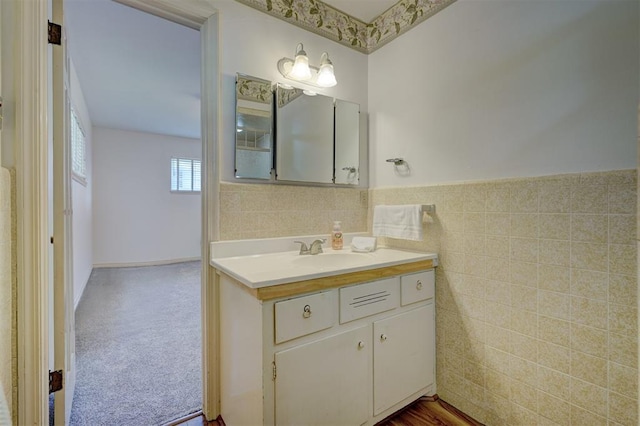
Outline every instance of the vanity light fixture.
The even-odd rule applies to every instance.
[[[321,57],[320,68],[309,64],[309,60],[301,42],[297,44],[296,50],[295,59],[283,58],[278,61],[277,66],[279,71],[285,78],[313,86],[322,88],[335,86],[337,83],[335,76],[332,62],[328,59],[328,53],[324,52]]]

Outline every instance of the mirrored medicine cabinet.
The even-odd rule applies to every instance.
[[[239,73],[236,78],[236,124],[235,177],[242,179],[259,179],[275,181],[317,184],[357,185],[359,180],[360,132],[360,110],[358,104],[341,100],[280,84],[273,85],[270,81],[245,75]]]

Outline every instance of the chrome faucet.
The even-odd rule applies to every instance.
[[[323,253],[322,244],[326,242],[326,239],[317,239],[311,243],[311,245],[309,249],[311,255],[315,255],[318,254]]]
[[[294,241],[294,243],[300,244],[300,248],[299,255],[315,255],[323,253],[322,244],[326,242],[326,239],[317,239],[312,242],[309,248],[306,243],[302,241]]]

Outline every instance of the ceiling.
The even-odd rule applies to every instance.
[[[200,32],[108,0],[65,0],[65,20],[68,36],[69,53],[75,66],[93,125],[98,126],[193,138],[200,138]]]
[[[67,29],[70,55],[75,66],[93,126],[113,128],[200,139],[200,35],[198,31],[137,10],[111,0],[65,0],[65,25]],[[323,0],[328,4],[364,22],[368,23],[395,4],[397,0]]]

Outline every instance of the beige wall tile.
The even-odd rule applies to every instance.
[[[602,244],[608,242],[608,216],[603,214],[573,214],[571,217],[571,240],[573,241],[599,243]]]
[[[606,330],[599,329],[585,326],[573,323],[571,326],[571,348],[585,353],[603,358],[608,358],[608,348],[607,343],[608,336]]]
[[[529,336],[514,332],[512,332],[511,335],[510,349],[511,354],[517,357],[536,363],[538,358],[537,353],[537,339]]]
[[[517,261],[511,261],[510,266],[511,272],[510,270],[511,277],[510,279],[513,284],[528,286],[533,287],[537,287],[538,277],[538,264],[534,263],[521,262]]]
[[[635,186],[631,185],[610,185],[608,193],[608,209],[610,214],[628,214],[635,215],[637,210],[637,191]]]
[[[612,391],[630,398],[637,399],[638,395],[638,369],[632,368],[615,363],[609,361],[609,389]]]
[[[510,277],[510,263],[508,258],[486,257],[486,278],[499,281],[508,282]]]
[[[545,392],[538,391],[537,394],[539,410],[540,414],[545,417],[562,426],[569,426],[571,423],[571,405],[566,401],[557,398]]]
[[[638,325],[637,310],[636,306],[611,304],[609,306],[609,332],[632,336],[637,335]]]
[[[536,394],[536,388],[525,383],[515,380],[511,381],[511,401],[533,412],[537,412],[538,408]]]
[[[560,184],[552,182],[541,182],[539,189],[540,205],[539,203],[540,212],[553,213],[567,213],[570,211],[571,193],[571,186],[564,184]]]
[[[570,320],[570,298],[567,294],[545,291],[542,290],[538,292],[538,313],[541,315],[559,319]]]
[[[608,268],[607,262],[608,250],[608,246],[604,244],[586,243],[578,242],[572,242],[571,247],[571,266],[575,268],[602,271],[607,272]]]
[[[571,403],[579,407],[592,412],[600,416],[607,417],[607,403],[608,397],[606,388],[601,387],[572,377],[571,384]]]
[[[556,397],[566,401],[570,401],[570,376],[566,374],[542,366],[538,366],[537,375],[537,388]]]
[[[570,240],[571,222],[571,215],[567,214],[546,214],[544,213],[540,215],[539,237],[547,239],[566,240]]]
[[[539,242],[537,239],[521,238],[511,238],[510,242],[511,246],[510,259],[515,261],[530,262],[536,263],[538,259]]]
[[[539,316],[538,323],[539,328],[538,335],[539,339],[546,342],[550,342],[561,346],[569,347],[571,339],[571,322],[551,317]]]
[[[373,206],[382,202],[394,204],[438,196],[438,214],[435,221],[425,226],[428,242],[412,245],[399,240],[383,239],[379,242],[409,249],[433,248],[439,252],[441,264],[437,271],[437,315],[438,393],[459,408],[467,408],[486,420],[487,425],[618,425],[630,420],[621,416],[614,419],[610,412],[610,400],[628,414],[629,400],[637,404],[637,322],[636,171],[613,171],[464,184],[371,190],[369,196]],[[328,207],[325,215],[310,215],[314,227],[319,227],[327,215],[329,223],[339,212]],[[357,226],[356,196],[345,209]],[[332,199],[319,187],[320,193],[307,198],[307,205],[322,196]],[[269,229],[271,219],[256,223],[259,228]],[[542,410],[542,405],[555,408]]]
[[[609,271],[616,274],[635,275],[637,274],[637,249],[636,245],[631,245],[611,244],[609,247]]]
[[[523,310],[512,309],[511,316],[511,326],[512,330],[524,334],[531,336],[537,336],[538,331],[537,318],[537,313]]]
[[[509,259],[510,253],[510,242],[508,237],[497,236],[487,235],[486,240],[486,250],[487,256]]]
[[[571,408],[571,413],[572,425],[578,426],[582,425],[597,426],[607,426],[608,423],[605,417],[598,416],[591,412],[583,409],[574,405]]]
[[[540,224],[540,219],[538,213],[513,213],[511,216],[511,237],[537,238]]]
[[[511,288],[511,305],[514,310],[530,311],[535,313],[538,309],[538,290],[533,287],[514,285]]]
[[[609,392],[609,418],[622,425],[638,425],[638,410],[637,401],[614,392]]]
[[[487,235],[510,236],[511,218],[510,214],[506,213],[487,213],[485,219],[486,221],[485,226],[486,226],[485,230]]]
[[[611,274],[609,277],[609,286],[608,290],[609,300],[612,303],[630,305],[636,306],[637,302],[637,276]]]
[[[606,185],[577,185],[572,188],[571,197],[571,211],[574,213],[585,213],[602,214],[607,213],[608,208],[608,195],[607,191],[608,189]]]
[[[578,297],[571,297],[571,320],[576,323],[602,329],[607,329],[608,320],[607,315],[608,311],[608,307],[607,303],[603,301]]]
[[[638,343],[637,336],[627,336],[614,333],[609,333],[609,359],[617,363],[634,368],[637,368],[638,364]]]
[[[538,183],[534,181],[529,182],[514,183],[511,188],[510,202],[511,212],[516,213],[537,212],[538,210],[539,193],[538,188]]]
[[[590,383],[601,386],[605,386],[608,382],[608,363],[606,359],[592,356],[578,351],[572,350],[571,357],[571,373],[572,377],[577,378]]]
[[[570,349],[567,347],[554,344],[542,341],[538,341],[538,361],[540,365],[544,366],[557,371],[568,374],[570,373]]]
[[[607,300],[608,294],[608,282],[609,276],[607,273],[587,270],[573,269],[571,279],[571,294],[575,296],[601,300]]]
[[[563,293],[570,293],[570,271],[569,267],[546,265],[538,269],[538,288],[542,290],[548,290]]]
[[[570,245],[569,241],[550,240],[542,239],[539,242],[539,263],[546,265],[570,266]]]
[[[494,302],[499,303],[505,305],[511,305],[511,285],[506,282],[492,280],[488,280],[485,289],[485,300],[489,302]],[[487,260],[488,264],[492,258],[488,258]]]
[[[510,190],[508,185],[499,185],[493,185],[487,189],[486,196],[486,212],[508,212],[510,204]]]
[[[637,222],[635,215],[609,215],[609,242],[615,244],[634,244],[637,237],[637,232],[636,228]]]

